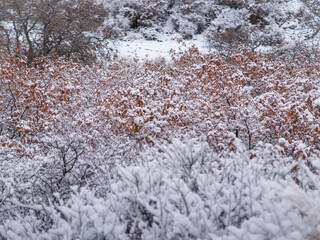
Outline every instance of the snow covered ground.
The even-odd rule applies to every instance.
[[[116,40],[112,42],[112,47],[116,50],[119,57],[122,58],[134,58],[148,60],[155,60],[160,58],[164,58],[170,61],[170,51],[175,50],[173,51],[186,50],[194,45],[198,48],[200,52],[204,52],[208,51],[208,47],[205,39],[203,35],[198,35],[194,38],[189,40],[183,40],[181,36],[177,34],[171,34],[173,35],[165,34],[157,36],[157,40],[147,40],[140,34],[131,34],[127,36],[122,40]]]

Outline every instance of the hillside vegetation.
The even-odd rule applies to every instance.
[[[294,58],[302,54],[312,60],[318,60],[320,21],[320,3],[315,0],[195,0],[55,0],[0,0],[0,47],[10,53],[20,56],[27,56],[29,61],[41,56],[56,55],[68,57],[77,57],[89,64],[97,61],[97,54],[104,56],[106,52],[110,47],[107,43],[106,39],[129,39],[132,32],[139,34],[149,40],[157,40],[164,34],[180,34],[183,39],[190,39],[197,35],[202,34],[213,49],[219,48],[224,55],[242,45],[246,46],[250,51],[273,53],[277,57]]]
[[[319,60],[320,4],[314,0],[103,0],[0,0],[0,239],[117,239],[121,240],[164,239],[264,240],[269,239],[320,240],[320,70]],[[108,43],[122,39],[129,41],[136,35],[154,41],[164,34],[169,38],[179,35],[178,42],[200,35],[205,38],[209,46],[207,54],[200,53],[195,46],[186,51],[171,51],[171,60],[159,58],[153,61],[118,58]]]
[[[0,237],[6,239],[319,239],[320,209],[319,144],[320,101],[319,64],[302,57],[297,60],[280,60],[239,48],[227,57],[219,55],[201,55],[194,47],[188,51],[173,53],[173,62],[131,62],[114,59],[103,65],[84,66],[80,61],[61,58],[44,57],[35,59],[31,66],[27,58],[19,58],[2,53],[0,57],[0,144]]]

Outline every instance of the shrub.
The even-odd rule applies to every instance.
[[[0,54],[0,116],[1,120],[0,181],[0,236],[7,239],[26,238],[117,238],[148,239],[152,238],[173,239],[242,239],[273,238],[312,239],[317,236],[319,185],[319,91],[319,66],[306,59],[279,61],[270,56],[255,53],[241,48],[227,57],[216,55],[202,55],[194,47],[185,52],[173,53],[172,62],[125,63],[116,59],[105,66],[86,66],[68,59],[43,57],[34,60],[33,65],[26,59]]]

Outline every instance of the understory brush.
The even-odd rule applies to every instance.
[[[320,100],[319,65],[306,60],[294,61],[276,59],[240,49],[227,58],[214,55],[202,55],[193,47],[186,52],[173,53],[172,62],[152,62],[124,64],[116,58],[103,66],[84,66],[79,61],[61,58],[39,58],[31,66],[26,59],[0,54],[0,238],[7,239],[242,239],[319,239],[320,233],[320,157],[319,132]]]

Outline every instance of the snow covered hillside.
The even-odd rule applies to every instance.
[[[0,240],[44,239],[189,240],[200,239],[209,240],[320,240],[320,57],[319,44],[320,4],[314,0],[260,0],[80,0],[0,0]]]

